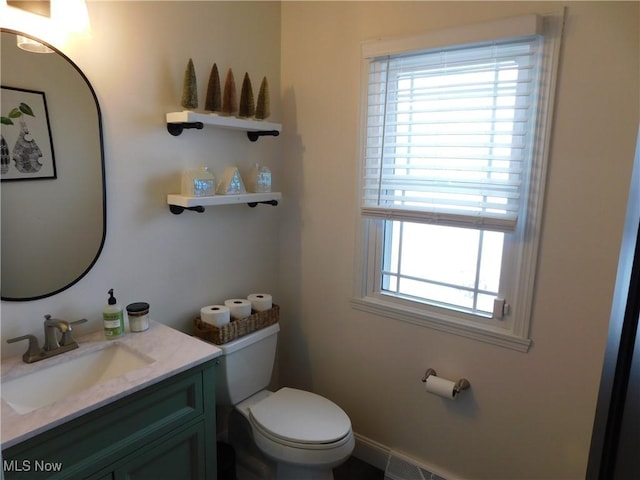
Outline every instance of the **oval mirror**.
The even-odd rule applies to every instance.
[[[106,233],[106,201],[101,113],[96,94],[83,72],[63,53],[42,42],[53,51],[49,53],[34,53],[17,47],[18,35],[36,39],[20,32],[2,29],[0,65],[1,77],[1,163],[0,181],[1,223],[1,300],[22,301],[39,299],[59,293],[79,281],[94,265],[103,247]]]

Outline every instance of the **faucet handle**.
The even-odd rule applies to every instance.
[[[63,332],[62,337],[60,342],[60,346],[62,347],[78,343],[73,339],[72,334],[72,330],[71,326],[78,325],[89,321],[85,318],[70,322],[69,323],[69,329]]]
[[[54,318],[49,314],[44,314],[45,321],[44,323],[45,327],[54,327],[61,331],[66,331],[69,327],[69,325],[73,322],[69,322],[65,320]]]
[[[82,324],[87,322],[89,321],[85,318],[83,318],[78,320],[69,322],[71,326],[72,325],[77,325]]]
[[[22,358],[25,363],[32,363],[36,359],[42,355],[42,351],[39,346],[37,338],[34,335],[28,334],[22,336],[10,339],[7,340],[7,343],[13,343],[24,340],[28,340],[29,342],[28,350],[24,353]]]

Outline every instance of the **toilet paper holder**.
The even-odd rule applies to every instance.
[[[455,382],[454,389],[456,395],[460,393],[461,391],[466,390],[470,388],[470,383],[466,378],[462,378]],[[431,368],[426,370],[422,380],[423,383],[426,383],[429,376],[433,375],[434,376],[438,376],[435,370]]]

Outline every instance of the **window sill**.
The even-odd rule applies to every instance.
[[[439,318],[427,315],[421,310],[403,306],[371,297],[352,298],[351,303],[354,309],[386,317],[453,334],[526,353],[532,343],[530,339],[517,336],[510,332],[484,325],[459,322],[451,319]]]

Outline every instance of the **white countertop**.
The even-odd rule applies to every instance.
[[[118,343],[143,354],[151,359],[151,363],[145,366],[87,389],[79,393],[24,414],[19,414],[2,398],[1,403],[1,434],[2,450],[52,428],[172,376],[221,355],[221,350],[212,344],[186,334],[157,322],[150,321],[150,328],[144,332],[134,333],[128,332],[121,338],[113,340],[106,340],[102,331],[95,332],[76,339],[79,348],[41,361],[29,364],[24,363],[21,356],[3,359],[1,363],[1,381],[9,380],[43,368],[65,362],[75,356],[79,356]]]

